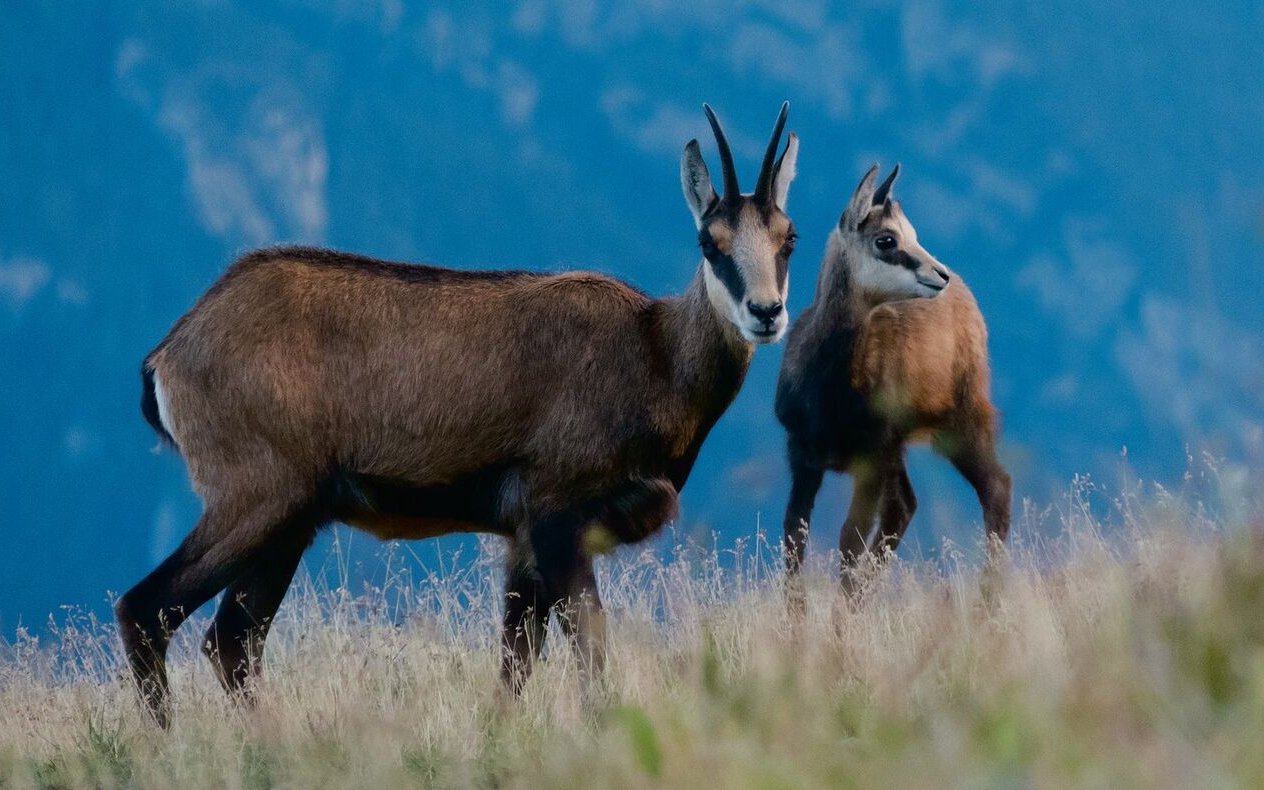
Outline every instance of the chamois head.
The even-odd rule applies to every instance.
[[[900,169],[898,164],[879,186],[873,186],[880,168],[875,163],[861,180],[842,215],[831,248],[849,269],[853,287],[871,303],[938,295],[949,284],[950,272],[918,243],[916,231],[905,215],[899,203],[891,199],[891,189]]]
[[[782,106],[753,192],[744,194],[740,190],[731,151],[719,121],[709,105],[703,105],[716,139],[723,171],[723,195],[715,192],[696,138],[685,146],[681,163],[682,188],[698,229],[699,244],[705,259],[704,277],[708,296],[717,313],[735,325],[746,340],[758,343],[773,343],[781,338],[789,321],[785,307],[788,285],[788,263],[796,238],[794,227],[784,210],[790,184],[794,177],[798,146],[797,136],[792,132],[780,158],[776,157],[789,106],[787,101]]]

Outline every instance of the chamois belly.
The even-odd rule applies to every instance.
[[[813,418],[803,425],[787,426],[795,454],[819,468],[840,472],[850,472],[855,463],[864,463],[894,445],[932,441],[940,429],[942,421],[908,408],[895,392],[885,398],[880,395],[861,393],[849,388],[835,388],[822,393],[818,401],[827,407],[812,412]]]
[[[465,476],[450,482],[422,485],[400,480],[353,474],[344,475],[338,482],[333,512],[336,519],[386,540],[399,539],[420,539],[460,532],[482,532],[501,533],[496,516],[496,508],[501,482],[501,474],[484,472]]]
[[[946,424],[955,407],[951,382],[941,386],[936,381],[936,386],[914,385],[893,385],[888,383],[874,389],[868,398],[874,419],[886,425],[891,435],[905,442],[917,442],[930,441],[938,430]]]

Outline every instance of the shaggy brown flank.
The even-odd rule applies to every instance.
[[[754,349],[712,303],[703,262],[683,297],[654,299],[618,280],[595,273],[471,272],[385,261],[313,248],[278,248],[251,253],[234,263],[144,360],[142,412],[159,433],[178,447],[205,508],[198,524],[170,557],[118,601],[116,611],[127,656],[142,698],[161,725],[169,721],[165,657],[171,634],[186,617],[220,591],[227,590],[203,645],[227,691],[249,698],[269,626],[307,546],[321,526],[338,519],[383,538],[416,539],[456,532],[489,532],[509,538],[501,675],[506,689],[518,693],[540,651],[551,611],[577,647],[587,677],[602,670],[605,627],[590,554],[619,542],[639,542],[676,515],[678,498],[705,437],[741,387]],[[783,105],[770,149],[775,150],[788,106]],[[778,262],[753,262],[767,280]],[[761,172],[765,198],[772,200],[772,176]],[[755,198],[735,194],[729,201],[739,209]]]
[[[467,272],[378,261],[324,250],[285,248],[252,253],[233,265],[146,359],[145,367],[164,389],[167,424],[206,508],[195,529],[168,560],[120,600],[117,607],[126,646],[142,690],[162,721],[167,687],[162,658],[169,635],[187,615],[228,584],[228,591],[206,645],[228,690],[247,691],[266,629],[304,549],[320,526],[336,518],[385,538],[422,538],[458,531],[496,532],[514,540],[506,673],[511,686],[520,687],[541,634],[521,621],[571,595],[592,570],[580,543],[584,527],[595,521],[620,541],[636,541],[654,532],[676,512],[676,499],[708,430],[734,398],[753,351],[709,306],[700,270],[684,297],[655,300],[617,280],[594,273]]]

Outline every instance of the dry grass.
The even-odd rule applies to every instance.
[[[494,543],[475,566],[418,582],[402,572],[358,597],[305,580],[293,591],[269,644],[267,675],[256,711],[231,707],[193,646],[204,622],[182,628],[175,652],[176,724],[167,734],[149,727],[118,674],[112,627],[70,616],[50,639],[18,639],[0,658],[0,786],[284,787],[428,785],[557,786],[1046,786],[1264,786],[1264,538],[1245,506],[1213,514],[1161,493],[1115,501],[1106,538],[1080,492],[1055,511],[1025,516],[990,605],[980,594],[979,576],[949,550],[937,566],[899,562],[876,574],[860,607],[841,604],[824,572],[813,580],[806,623],[793,629],[783,616],[775,553],[762,544],[725,552],[682,549],[667,561],[630,551],[600,569],[611,620],[612,657],[604,703],[581,706],[570,651],[555,648],[516,707],[498,714],[493,698],[499,596]],[[1062,535],[1037,544],[1032,536],[1059,523]]]

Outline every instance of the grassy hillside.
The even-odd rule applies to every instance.
[[[886,787],[999,786],[1263,786],[1264,775],[1264,534],[1246,513],[1214,514],[1160,493],[1113,503],[1108,531],[1075,494],[1059,509],[1028,515],[1018,527],[1009,565],[983,597],[977,572],[949,547],[937,565],[899,562],[875,574],[859,607],[840,602],[824,570],[812,579],[807,620],[795,628],[783,616],[774,550],[762,542],[725,550],[680,549],[669,562],[631,552],[603,565],[603,588],[611,619],[612,656],[605,693],[596,702],[581,703],[573,659],[553,632],[553,650],[518,705],[500,711],[493,696],[499,597],[494,543],[474,567],[417,581],[387,555],[383,586],[355,595],[324,585],[311,573],[293,589],[269,644],[267,675],[257,710],[229,706],[194,644],[206,623],[186,625],[175,648],[176,724],[168,734],[149,727],[119,675],[112,627],[69,616],[52,641],[17,640],[0,660],[0,788],[40,785],[173,787],[518,786]],[[1032,537],[1040,520],[1061,523],[1061,537],[1037,543]]]

